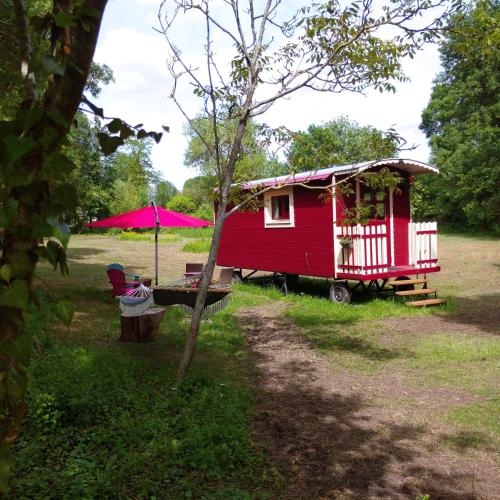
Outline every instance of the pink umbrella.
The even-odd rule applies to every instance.
[[[155,284],[158,285],[158,233],[159,227],[204,227],[211,226],[211,223],[188,215],[168,210],[158,207],[152,202],[151,206],[105,218],[85,225],[88,227],[96,227],[107,228],[111,227],[118,228],[150,228],[155,227]]]

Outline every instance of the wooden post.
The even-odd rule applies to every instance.
[[[157,207],[154,201],[151,201],[151,205],[154,209],[155,217],[155,285],[158,286],[158,236],[160,224],[159,219],[157,208]]]
[[[140,315],[134,316],[121,316],[121,334],[119,340],[123,342],[149,342],[153,341],[158,332],[160,323],[166,310],[162,308],[151,308]]]

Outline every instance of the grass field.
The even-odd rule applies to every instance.
[[[40,289],[49,287],[52,295],[71,299],[77,308],[72,325],[68,329],[54,320],[52,300],[43,289],[39,291],[44,308],[30,313],[27,327],[37,334],[38,341],[31,368],[28,411],[22,436],[17,443],[10,498],[95,498],[106,497],[159,498],[292,498],[298,479],[309,494],[323,466],[330,482],[318,487],[318,495],[357,499],[361,493],[393,484],[414,496],[439,490],[435,483],[457,495],[485,498],[495,489],[500,408],[498,388],[499,364],[499,240],[444,236],[439,239],[442,272],[430,278],[449,302],[449,307],[417,312],[388,300],[359,301],[347,307],[328,302],[322,283],[303,282],[298,291],[285,298],[272,286],[238,285],[228,307],[204,322],[195,359],[187,381],[177,388],[172,383],[188,325],[187,319],[177,307],[167,309],[158,340],[145,346],[118,343],[119,317],[116,302],[110,298],[104,264],[121,261],[130,272],[153,275],[153,245],[149,233],[123,238],[122,234],[73,236],[69,255],[71,277],[64,280],[42,264],[38,272]],[[204,262],[205,252],[194,255],[183,250],[193,241],[206,246],[207,233],[168,232],[160,235],[160,282],[180,277],[186,262]],[[301,351],[322,369],[315,386],[309,386],[306,358],[294,363],[273,358],[287,351]],[[472,462],[481,469],[471,487],[469,477],[439,480],[444,462],[466,470]],[[341,470],[361,453],[367,453],[364,469],[373,471],[364,481],[348,479]],[[330,446],[317,464],[315,455],[333,434],[340,434],[349,447]],[[295,388],[286,398],[293,403],[292,408],[283,399],[283,387],[264,387],[263,382],[280,378]],[[331,402],[335,408],[348,399],[351,410],[342,417],[328,412],[331,391],[340,399]],[[262,337],[278,334],[295,345],[281,343],[262,353]],[[419,487],[408,492],[397,476],[419,478]],[[253,323],[259,325],[260,344],[248,341]],[[314,436],[308,426],[307,405],[314,401],[312,416]],[[387,431],[395,425],[408,430],[397,437]],[[352,400],[362,397],[364,410],[354,411]],[[331,426],[318,426],[319,418],[334,419]],[[359,434],[366,437],[365,444],[352,443]],[[363,415],[363,428],[351,427]],[[274,421],[282,431],[274,434]],[[292,442],[282,442],[290,432]],[[303,440],[303,447],[291,452]]]

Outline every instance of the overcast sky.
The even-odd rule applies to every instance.
[[[167,55],[166,44],[162,36],[153,31],[153,26],[158,26],[157,13],[159,0],[113,0],[108,3],[95,56],[96,62],[108,64],[112,68],[116,82],[104,88],[98,103],[105,108],[106,116],[119,116],[132,124],[143,123],[147,129],[159,130],[162,125],[169,125],[171,132],[164,135],[160,144],[153,147],[152,157],[154,166],[163,173],[164,178],[173,182],[180,190],[185,180],[196,175],[196,171],[183,166],[183,155],[187,144],[182,132],[185,121],[169,97],[171,81],[165,63]],[[364,125],[370,125],[385,130],[393,126],[409,143],[419,145],[415,151],[401,155],[427,162],[429,155],[426,138],[418,129],[422,110],[428,102],[433,79],[441,68],[436,46],[428,46],[412,60],[408,59],[404,64],[405,72],[411,82],[397,85],[397,94],[370,91],[365,95],[347,93],[337,94],[320,94],[307,90],[299,92],[275,105],[261,119],[271,126],[284,125],[293,130],[304,130],[311,124],[319,124],[343,115]],[[180,40],[187,56],[195,56],[197,32],[183,21]],[[187,109],[194,114],[200,105],[187,87],[180,95]],[[287,5],[294,3],[304,3],[296,0],[287,0]]]

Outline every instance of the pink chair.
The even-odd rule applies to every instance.
[[[118,269],[108,269],[107,272],[112,289],[112,296],[115,297],[124,295],[140,285],[139,281],[126,282],[125,277],[125,273]]]
[[[190,278],[198,278],[200,277],[202,272],[203,272],[204,264],[202,263],[186,263],[186,266],[184,276],[188,282]]]

